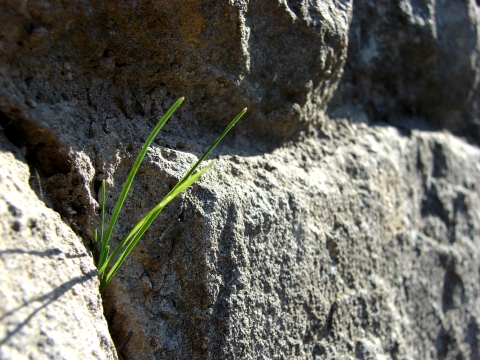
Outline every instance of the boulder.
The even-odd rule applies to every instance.
[[[0,312],[0,359],[117,359],[116,352],[103,314],[102,301],[98,291],[97,271],[89,254],[78,237],[61,219],[59,215],[44,204],[30,188],[29,180],[37,183],[41,181],[37,175],[30,173],[21,151],[10,145],[2,134],[0,140],[0,162],[2,171],[0,177],[0,274],[2,281],[0,288],[1,307]]]
[[[125,351],[126,356],[163,359],[182,358],[381,358],[417,359],[436,358],[478,358],[480,257],[479,247],[480,215],[477,210],[479,204],[480,150],[448,134],[416,131],[406,137],[393,127],[374,127],[344,122],[331,122],[332,139],[311,139],[267,153],[253,156],[224,155],[200,182],[157,221],[106,292],[106,304],[126,318],[115,334],[120,341],[133,331],[136,343]],[[133,219],[137,220],[168,191],[169,178],[177,179],[196,158],[181,152],[155,149],[150,152],[124,216],[120,233],[126,233]],[[163,181],[152,183],[153,174],[161,174]]]
[[[0,76],[4,79],[0,96],[0,108],[8,117],[20,119],[36,117],[35,121],[49,128],[60,126],[49,113],[63,114],[65,124],[74,123],[84,139],[100,136],[115,124],[117,132],[128,132],[134,124],[143,125],[159,117],[178,97],[185,96],[188,100],[181,113],[186,125],[199,124],[204,128],[220,124],[219,113],[231,118],[247,105],[251,113],[245,132],[257,137],[265,136],[282,139],[306,128],[314,120],[313,113],[325,107],[338,83],[346,57],[349,21],[351,14],[351,3],[330,0],[318,5],[303,1],[248,2],[244,0],[217,4],[199,0],[175,3],[170,1],[125,3],[112,1],[93,3],[38,1],[32,4],[17,0],[12,0],[3,6],[0,53],[3,59]],[[32,110],[35,115],[15,113],[20,108],[24,111]]]
[[[467,137],[476,142],[480,142],[480,83],[480,6],[478,1],[411,0],[391,1],[364,1],[354,1],[352,22],[350,26],[348,56],[343,79],[331,108],[336,109],[355,104],[368,113],[371,120],[384,121],[406,128],[446,128],[460,136]]]

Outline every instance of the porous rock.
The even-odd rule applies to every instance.
[[[246,120],[249,124],[245,131],[252,135],[283,138],[301,130],[314,120],[312,114],[326,105],[338,83],[346,57],[348,30],[351,8],[350,1],[327,1],[320,4],[303,1],[288,2],[284,1],[260,2],[236,1],[216,3],[209,1],[141,1],[129,3],[110,1],[105,2],[41,1],[30,3],[18,0],[12,0],[2,5],[0,39],[2,90],[0,94],[0,110],[12,118],[18,119],[35,117],[35,121],[48,128],[56,127],[63,134],[62,124],[51,120],[51,113],[62,114],[64,127],[72,123],[82,135],[83,143],[114,126],[117,131],[132,131],[131,127],[158,118],[173,101],[184,95],[188,101],[181,114],[187,124],[199,122],[205,127],[218,125],[220,114],[230,117],[247,105],[255,115]]]
[[[346,121],[331,125],[336,134],[327,140],[308,140],[304,144],[281,148],[271,153],[250,157],[222,156],[211,172],[170,209],[170,213],[156,222],[107,293],[107,302],[129,320],[117,334],[121,340],[130,330],[137,336],[135,344],[124,353],[134,357],[141,348],[145,358],[365,358],[421,359],[436,358],[478,358],[479,314],[479,205],[480,150],[448,134],[417,131],[406,137],[393,128],[350,124]],[[138,198],[130,202],[125,218],[136,218],[154,204],[166,190],[148,180],[156,173],[165,173],[177,178],[194,159],[178,151],[162,158],[161,150],[152,150],[138,185]]]
[[[430,125],[443,127],[461,136],[480,142],[480,31],[480,6],[477,0],[460,1],[430,0],[373,1],[354,1],[352,21],[349,33],[348,61],[345,66],[345,75],[331,107],[335,108],[356,103],[366,111],[371,119],[385,121],[404,127],[424,127]]]
[[[31,189],[29,183],[30,174],[21,150],[9,145],[2,133],[0,140],[0,227],[0,276],[2,280],[0,287],[0,358],[5,360],[28,359],[117,359],[116,354],[103,313],[102,302],[98,290],[97,272],[92,260],[81,241],[67,225],[63,223],[58,214],[45,206]]]
[[[103,294],[105,312],[113,325],[112,336],[125,359],[334,358],[376,358],[409,359],[480,358],[479,249],[480,218],[479,211],[480,149],[444,131],[442,127],[476,136],[477,76],[477,12],[475,3],[402,1],[399,8],[383,0],[376,9],[369,1],[355,1],[351,29],[352,1],[232,1],[223,3],[202,1],[67,2],[11,0],[1,5],[0,48],[0,121],[10,142],[24,148],[27,162],[41,181],[41,188],[32,181],[30,185],[88,244],[98,223],[99,186],[102,179],[108,180],[106,207],[110,215],[133,161],[148,133],[170,105],[183,94],[187,98],[149,150],[121,214],[113,241],[117,243],[148,210],[162,199],[214,139],[218,129],[247,105],[250,111],[217,150],[218,161],[199,182],[162,212]],[[346,73],[326,115],[324,111],[337,86],[346,58],[347,34],[351,45]],[[378,52],[365,51],[365,33],[370,34]],[[450,34],[457,23],[465,42],[457,43]],[[404,74],[422,60],[427,70]],[[434,62],[427,62],[424,53],[435,54]],[[418,41],[414,31],[428,31]],[[422,122],[431,125],[428,132],[419,128]],[[390,16],[372,16],[374,10]]]

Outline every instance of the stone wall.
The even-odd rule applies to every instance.
[[[381,359],[480,359],[480,247],[479,52],[480,6],[474,1],[354,1],[186,1],[8,1],[0,6],[0,122],[2,129],[1,226],[2,296],[13,298],[0,313],[0,353],[2,358],[114,358],[113,342],[125,359],[336,358]],[[90,251],[93,231],[99,225],[98,206],[100,181],[107,180],[107,214],[111,212],[136,155],[158,119],[181,96],[187,97],[149,150],[125,205],[113,240],[117,241],[168,192],[235,115],[246,105],[250,110],[213,154],[217,161],[201,180],[166,208],[140,242],[102,296],[108,324],[103,317]]]

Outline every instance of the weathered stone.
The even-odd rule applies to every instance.
[[[107,303],[128,319],[116,335],[123,339],[132,330],[136,336],[135,344],[127,348],[126,355],[137,356],[140,348],[144,358],[351,358],[478,358],[480,256],[478,234],[480,227],[479,201],[480,151],[448,134],[416,132],[404,137],[395,128],[358,126],[345,123],[336,124],[334,139],[323,140],[313,139],[263,155],[249,157],[227,156],[221,158],[210,173],[154,225],[107,293]],[[130,201],[123,219],[137,219],[159,200],[167,190],[150,182],[154,174],[180,175],[194,159],[180,152],[164,153],[160,149],[151,151],[135,190],[139,197]]]
[[[477,5],[434,1],[424,8],[421,1],[402,2],[398,8],[382,0],[376,8],[367,1],[356,1],[349,38],[352,44],[345,76],[326,117],[324,111],[337,86],[346,55],[348,23],[352,13],[352,1],[232,1],[223,3],[202,1],[68,2],[10,0],[0,6],[0,121],[10,142],[24,148],[27,161],[42,187],[32,180],[30,186],[88,243],[98,222],[98,193],[101,179],[108,180],[107,213],[111,212],[134,159],[153,126],[178,96],[188,98],[164,129],[148,153],[121,214],[113,239],[116,243],[151,207],[157,204],[214,139],[218,130],[246,105],[250,110],[217,151],[219,161],[194,187],[164,210],[103,294],[105,312],[113,325],[112,337],[126,359],[321,358],[381,358],[404,359],[480,358],[479,241],[480,149],[438,129],[443,126],[459,133],[477,134],[478,79]],[[430,132],[418,130],[420,121],[435,125]],[[449,34],[457,33],[466,40],[462,43]],[[424,62],[433,53],[434,62]]]
[[[0,19],[4,25],[0,30],[0,53],[3,60],[0,72],[3,89],[0,93],[0,110],[15,119],[32,118],[47,128],[63,126],[52,119],[52,112],[63,115],[65,125],[73,121],[85,142],[112,127],[115,121],[118,132],[132,131],[131,127],[158,118],[173,101],[184,95],[189,100],[181,111],[184,122],[190,125],[197,122],[208,127],[219,123],[218,113],[232,118],[243,107],[248,106],[253,116],[246,120],[249,124],[245,131],[254,136],[284,137],[306,127],[307,122],[312,122],[315,111],[325,107],[338,83],[346,56],[348,29],[351,7],[348,1],[339,2],[330,0],[317,5],[306,1],[290,2],[283,1],[259,2],[238,1],[221,3],[200,0],[184,2],[161,1],[154,3],[143,1],[128,4],[112,1],[94,3],[42,1],[31,3],[13,0],[2,6]]]
[[[0,359],[32,359],[117,359],[116,353],[103,315],[101,298],[98,292],[97,272],[91,258],[80,240],[55,212],[45,206],[30,188],[29,183],[30,174],[22,154],[12,146],[8,146],[5,138],[0,134],[0,237],[0,276],[2,280],[0,287]],[[39,181],[38,177],[33,177],[33,181]]]
[[[345,75],[332,107],[338,108],[355,102],[362,106],[372,120],[380,120],[407,127],[425,127],[425,123],[446,128],[458,134],[480,142],[480,6],[477,0],[459,1],[435,0],[403,0],[394,2],[386,0],[376,1],[363,0],[354,2],[353,16],[349,34],[348,60],[345,67]]]

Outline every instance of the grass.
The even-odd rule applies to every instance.
[[[174,112],[184,100],[183,96],[171,107],[156,126],[147,139],[135,161],[118,199],[107,227],[105,228],[105,198],[106,190],[105,179],[102,183],[101,192],[101,224],[100,229],[95,231],[95,241],[94,248],[100,282],[100,291],[103,291],[138,242],[165,206],[184,190],[190,186],[198,180],[202,174],[212,166],[212,162],[200,170],[195,172],[199,166],[220,142],[247,110],[246,108],[237,115],[208,149],[190,169],[167,195],[141,219],[115,248],[111,253],[110,250],[110,242],[112,234],[120,212],[131,187],[136,174],[150,145],[158,133]]]

